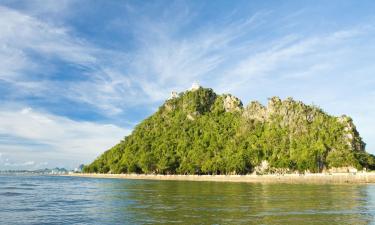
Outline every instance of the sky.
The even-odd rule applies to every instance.
[[[367,146],[367,152],[375,153],[375,37],[375,1],[334,1],[277,1],[231,0],[203,1],[199,0],[181,1],[128,1],[44,0],[14,1],[0,0],[0,169],[30,169],[62,167],[73,168],[82,163],[88,163],[131,133],[135,125],[152,114],[169,96],[172,91],[185,91],[194,81],[203,86],[212,88],[218,93],[230,93],[240,98],[245,105],[255,99],[266,105],[268,97],[277,96],[284,98],[290,96],[305,103],[321,106],[327,113],[337,116],[344,114],[351,116]]]

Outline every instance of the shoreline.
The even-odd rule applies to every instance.
[[[375,172],[359,172],[355,173],[338,173],[326,174],[322,173],[314,174],[283,174],[277,175],[273,174],[263,175],[165,175],[143,174],[107,174],[85,173],[77,173],[62,175],[61,176],[76,177],[114,179],[146,180],[157,180],[188,181],[199,181],[222,182],[237,182],[250,183],[312,183],[323,184],[327,183],[342,184],[358,184],[375,183]]]

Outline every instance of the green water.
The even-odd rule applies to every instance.
[[[26,176],[0,176],[0,224],[171,224],[374,224],[375,206],[375,185],[323,185],[283,184],[263,184],[204,182],[170,181],[120,180],[114,179],[99,179],[72,177]]]
[[[325,185],[303,185],[271,184],[266,185],[256,184],[222,183],[198,182],[161,182],[157,181],[143,183],[136,186],[146,191],[142,195],[128,196],[132,199],[136,199],[143,206],[138,209],[131,209],[136,214],[141,214],[155,222],[168,223],[172,222],[190,224],[247,224],[251,223],[258,224],[367,224],[374,221],[375,205],[375,186]]]

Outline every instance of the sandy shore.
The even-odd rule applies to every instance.
[[[273,175],[157,175],[135,174],[91,174],[79,173],[64,175],[65,176],[96,178],[105,178],[128,179],[157,180],[167,180],[190,181],[203,181],[226,182],[236,182],[259,183],[375,183],[375,172],[359,172],[357,173],[343,173],[321,174],[307,174],[303,175],[295,174]]]

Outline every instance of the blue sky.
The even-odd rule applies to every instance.
[[[374,1],[181,1],[74,1],[67,0],[50,1],[12,1],[0,0],[0,169],[31,169],[57,166],[73,168],[81,163],[87,163],[128,134],[137,123],[154,112],[173,90],[184,91],[195,81],[220,93],[231,93],[240,98],[246,104],[252,100],[257,100],[265,104],[270,96],[291,97],[321,107],[330,114],[337,115],[346,114],[352,117],[367,146],[367,151],[375,154],[375,121],[373,117],[375,113],[375,26]]]

